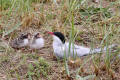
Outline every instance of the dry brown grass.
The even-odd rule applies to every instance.
[[[108,68],[104,60],[105,60],[106,56],[107,55],[103,54],[101,55],[103,56],[97,55],[94,56],[96,57],[90,60],[85,64],[84,64],[87,59],[91,58],[92,55],[82,57],[76,60],[70,59],[68,64],[70,72],[70,76],[67,75],[65,71],[64,62],[55,59],[53,53],[52,45],[52,40],[50,36],[45,32],[48,31],[60,31],[64,33],[66,37],[67,41],[69,38],[69,34],[71,30],[71,23],[72,19],[69,11],[70,9],[69,4],[68,6],[68,1],[66,0],[62,4],[61,0],[58,0],[58,5],[54,4],[51,0],[39,0],[43,2],[43,3],[32,3],[33,11],[29,12],[25,12],[24,14],[20,15],[13,11],[9,17],[6,15],[0,14],[0,20],[1,18],[0,24],[0,32],[4,33],[0,33],[0,37],[6,42],[2,45],[7,44],[4,46],[0,46],[0,50],[4,50],[5,51],[0,51],[0,79],[7,80],[7,79],[12,80],[24,80],[29,79],[28,73],[29,71],[29,64],[33,64],[33,65],[35,69],[40,69],[34,65],[34,62],[37,62],[39,58],[43,58],[49,63],[47,63],[50,67],[50,71],[47,72],[47,78],[42,75],[36,77],[36,72],[32,77],[33,80],[49,80],[47,79],[54,80],[75,80],[76,74],[76,73],[80,67],[79,75],[83,77],[95,74],[97,76],[93,79],[96,80],[119,80],[120,78],[120,67],[119,58],[115,58],[116,54],[120,52],[112,53],[110,68]],[[76,35],[78,33],[77,37],[76,38],[76,43],[79,44],[83,44],[88,47],[92,46],[89,44],[93,43],[96,46],[101,46],[100,43],[104,38],[105,34],[105,31],[109,30],[109,28],[111,24],[115,27],[110,31],[111,35],[113,35],[112,39],[110,43],[116,43],[120,44],[119,42],[120,38],[119,33],[120,35],[120,25],[119,23],[120,19],[120,15],[116,15],[106,19],[101,18],[101,13],[90,17],[89,16],[90,20],[88,20],[88,16],[82,17],[84,16],[79,13],[79,8],[78,10],[74,10],[73,14],[75,18],[74,21],[75,25],[74,26]],[[29,50],[23,51],[21,50],[17,51],[12,50],[8,44],[10,40],[14,38],[22,32],[29,32],[33,33],[39,31],[44,37],[46,41],[46,43],[45,48],[40,50],[36,52],[31,53]],[[15,25],[20,23],[19,27],[8,34],[4,37],[5,32],[7,32],[12,29],[13,29]],[[103,43],[107,43],[107,40],[104,40]],[[82,10],[86,7],[82,6]],[[114,10],[114,6],[113,5],[112,10]],[[92,3],[93,5],[97,3]],[[108,2],[106,6],[108,6]],[[105,6],[104,4],[103,7]],[[3,42],[2,40],[1,43]]]

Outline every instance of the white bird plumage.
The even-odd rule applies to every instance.
[[[89,54],[90,50],[90,49],[85,47],[79,46],[74,44],[72,45],[72,43],[69,50],[69,44],[70,46],[69,42],[65,42],[63,45],[62,41],[58,38],[59,37],[53,36],[53,47],[54,53],[57,57],[62,58],[64,57],[64,53],[65,53],[67,58],[70,54],[71,57],[79,56],[78,57],[88,54]],[[74,48],[73,46],[74,45]],[[70,52],[70,53],[69,54],[69,52]]]
[[[44,40],[40,34],[41,33],[37,33],[37,34],[33,36],[33,38],[30,43],[30,45],[29,45],[31,49],[39,49],[43,47],[44,47]]]
[[[25,33],[27,34],[22,34],[17,38],[13,40],[10,42],[10,46],[15,49],[19,49],[25,47],[27,47],[29,44],[30,35],[32,34],[29,33]]]
[[[28,39],[24,39],[23,47],[24,46],[25,46],[29,44],[29,40]]]
[[[105,47],[102,49],[101,48],[91,49],[86,47],[75,45],[77,44],[72,44],[70,45],[69,42],[62,42],[65,40],[62,40],[58,37],[62,35],[62,37],[63,37],[65,36],[61,33],[59,32],[55,32],[53,33],[51,32],[49,33],[53,35],[53,48],[55,56],[59,58],[64,58],[65,55],[68,59],[69,56],[73,57],[77,57],[75,56],[79,57],[90,54],[96,53],[100,53],[102,50],[105,51],[108,49]],[[108,46],[108,48],[111,48],[117,46],[115,45],[112,45]],[[60,34],[58,35],[56,37],[56,34]],[[65,38],[61,38],[63,39]],[[68,47],[70,46],[70,48]]]

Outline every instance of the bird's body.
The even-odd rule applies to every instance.
[[[89,53],[90,49],[89,48],[81,47],[83,46],[72,45],[71,43],[71,47],[68,42],[65,43],[65,44],[61,46],[57,46],[53,43],[54,54],[58,57],[61,58],[65,57],[64,56],[68,57],[69,56],[73,57],[80,56],[78,57],[85,55]],[[70,48],[68,47],[70,46]],[[73,46],[74,46],[74,47],[73,48]],[[66,54],[67,55],[65,55],[65,54]]]
[[[30,46],[31,49],[39,49],[43,47],[44,47],[44,40],[40,35],[39,33],[35,35],[32,40],[29,46]]]
[[[71,44],[73,43],[69,44],[69,42],[65,42],[65,39],[63,38],[58,38],[60,37],[58,36],[63,37],[65,36],[59,32],[55,32],[52,34],[53,33],[49,33],[53,35],[53,48],[55,56],[59,58],[64,58],[64,56],[68,58],[69,56],[72,57],[79,57],[90,54],[99,53],[103,50],[104,51],[108,50],[107,49],[105,46],[103,49],[99,48],[93,49],[81,46],[75,45],[77,44]],[[110,45],[112,46],[108,46],[108,48],[111,48],[115,46],[116,45]],[[62,39],[64,40],[61,40]]]
[[[13,40],[10,42],[10,46],[15,49],[18,49],[28,46],[29,42],[29,33],[25,34],[22,34],[17,38]]]
[[[53,37],[54,41],[53,39],[53,47],[54,53],[57,57],[62,58],[65,56],[67,57],[69,56],[74,57],[79,56],[77,57],[83,56],[87,54],[89,54],[90,50],[90,49],[85,47],[76,45],[77,44],[71,44],[70,46],[69,42],[66,42],[63,44],[58,37],[54,36]],[[67,55],[65,55],[65,54],[66,54]]]

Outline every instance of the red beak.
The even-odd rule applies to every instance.
[[[48,32],[48,34],[54,35],[54,33],[52,32]]]

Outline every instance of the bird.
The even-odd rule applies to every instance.
[[[19,49],[25,47],[27,47],[29,44],[29,42],[31,34],[29,33],[24,33],[20,34],[16,39],[14,39],[10,42],[10,46],[15,49]]]
[[[29,45],[30,49],[39,49],[43,47],[44,47],[44,38],[39,34],[41,33],[37,33],[33,36],[32,40],[31,40]]]
[[[107,47],[106,47],[102,48],[94,48],[96,49],[89,48],[82,46],[81,46],[74,44],[70,44],[70,43],[65,41],[65,35],[64,37],[63,33],[59,32],[49,32],[47,33],[53,36],[53,45],[52,43],[54,54],[55,56],[60,59],[72,57],[75,58],[75,57],[79,57],[91,54],[97,53],[101,53],[102,50],[105,51],[107,50]],[[108,48],[111,48],[117,46],[114,44],[109,46],[108,45]]]

